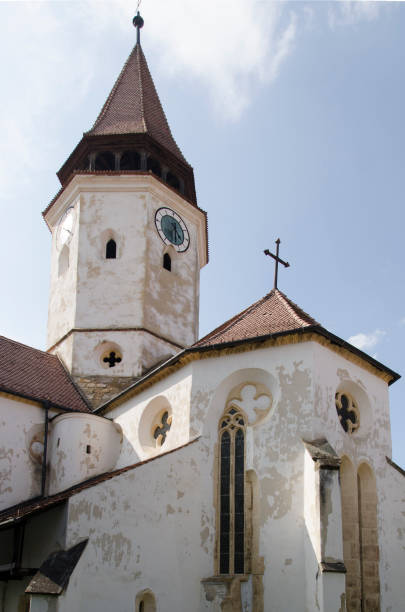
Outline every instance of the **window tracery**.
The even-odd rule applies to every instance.
[[[357,404],[351,395],[345,392],[337,392],[335,395],[335,403],[336,409],[340,423],[345,432],[351,434],[359,428],[360,422],[360,416]]]
[[[153,436],[156,441],[158,446],[162,446],[165,443],[167,435],[171,428],[172,422],[172,417],[170,416],[168,411],[164,411],[164,412],[161,416],[159,424],[155,426]]]

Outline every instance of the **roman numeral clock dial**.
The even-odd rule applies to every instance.
[[[190,236],[186,225],[181,217],[176,212],[171,209],[163,206],[162,208],[158,209],[155,215],[155,224],[158,232],[163,242],[167,245],[172,245],[177,252],[183,252],[187,250],[190,242]]]

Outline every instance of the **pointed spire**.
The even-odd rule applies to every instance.
[[[86,134],[90,136],[98,135],[129,134],[148,134],[182,161],[186,161],[173,137],[151,76],[140,42],[140,29],[143,25],[143,20],[138,11],[133,21],[137,31],[137,43],[125,64],[96,121],[93,126]]]

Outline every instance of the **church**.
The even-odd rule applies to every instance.
[[[0,336],[0,612],[400,612],[405,609],[403,590],[405,559],[405,472],[391,460],[389,387],[400,375],[327,330],[277,288],[277,277],[272,291],[204,337],[198,338],[200,269],[208,263],[207,214],[198,207],[193,170],[176,143],[162,107],[141,46],[142,17],[133,18],[138,40],[94,123],[57,173],[62,188],[42,213],[52,238],[47,348],[44,352]],[[275,267],[282,263],[276,248]]]

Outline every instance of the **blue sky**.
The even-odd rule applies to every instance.
[[[209,214],[210,264],[202,271],[200,322],[201,336],[263,295],[272,288],[273,266],[262,250],[274,247],[274,239],[281,237],[281,254],[292,266],[280,272],[279,288],[332,332],[358,346],[401,374],[405,374],[404,206],[405,131],[404,126],[405,5],[399,2],[285,2],[218,0],[212,5],[195,0],[143,0],[141,10],[146,22],[142,34],[143,47],[174,136],[195,171],[198,202]],[[40,214],[60,187],[55,174],[97,115],[136,39],[131,23],[136,3],[124,2],[0,2],[2,28],[0,77],[2,100],[0,154],[0,202],[4,230],[0,246],[3,286],[0,333],[39,348],[45,348],[49,272],[50,236]],[[393,459],[405,467],[405,383],[401,380],[390,389],[393,436]]]

